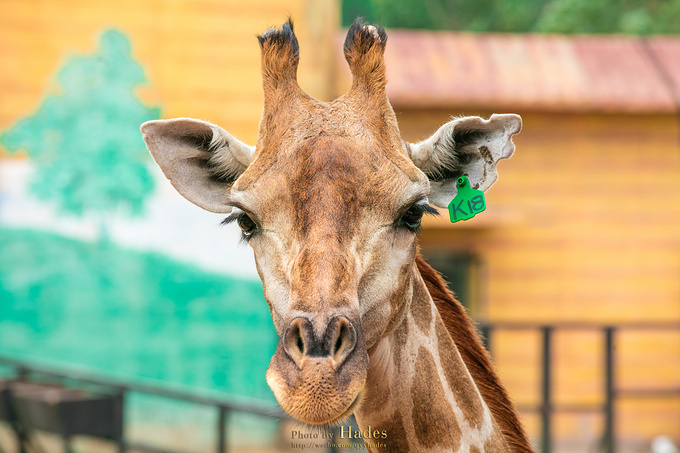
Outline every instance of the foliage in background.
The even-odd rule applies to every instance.
[[[55,202],[61,212],[76,215],[92,213],[98,216],[119,212],[138,214],[142,212],[144,199],[153,190],[153,181],[148,165],[150,161],[139,131],[140,123],[160,117],[158,109],[145,107],[134,97],[133,88],[145,81],[142,67],[131,58],[129,39],[119,32],[110,30],[101,36],[100,49],[96,55],[69,58],[57,77],[64,92],[48,94],[35,114],[18,122],[13,128],[0,137],[0,142],[10,151],[27,150],[34,170],[30,191],[42,200]]]
[[[343,0],[342,9],[343,24],[347,26],[357,17],[364,17],[367,21],[391,28],[450,30],[482,32],[533,32],[556,33],[599,33],[652,34],[680,34],[680,0],[466,0]]]

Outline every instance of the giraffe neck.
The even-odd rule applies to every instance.
[[[362,431],[378,434],[376,439],[364,439],[370,451],[419,452],[463,452],[506,451],[503,437],[446,328],[420,274],[415,270],[412,303],[400,325],[369,351],[370,365],[362,403],[355,415]],[[369,447],[380,443],[385,445],[383,449]]]

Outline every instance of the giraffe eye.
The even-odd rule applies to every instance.
[[[237,222],[238,226],[241,228],[243,235],[246,239],[250,238],[256,230],[257,226],[253,220],[245,213],[243,213],[238,217]]]
[[[424,212],[422,208],[414,205],[400,218],[401,222],[404,226],[413,231],[417,230],[419,228]]]
[[[422,218],[424,214],[433,215],[438,215],[438,211],[430,206],[426,198],[414,204],[400,217],[396,223],[399,226],[404,227],[413,232],[417,232],[420,226]]]

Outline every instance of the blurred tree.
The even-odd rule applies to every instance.
[[[123,212],[134,215],[142,212],[144,198],[153,190],[153,180],[147,164],[148,156],[139,129],[140,123],[159,117],[159,108],[145,108],[134,96],[133,87],[145,81],[142,67],[131,58],[129,40],[119,31],[106,31],[101,38],[99,51],[96,55],[70,58],[59,73],[58,78],[64,92],[49,94],[35,114],[18,122],[15,126],[0,137],[0,142],[11,152],[26,149],[34,169],[30,190],[37,198],[55,202],[61,212],[73,215],[95,214],[100,220],[101,232],[105,236],[105,217],[108,213]]]
[[[410,28],[482,31],[526,31],[534,23],[547,0],[516,0],[511,2],[499,0],[343,0],[343,24],[348,25],[359,15],[371,22],[379,22],[386,27],[395,28]]]
[[[564,33],[615,33],[619,14],[614,12],[617,7],[609,8],[608,12],[607,4],[612,5],[611,0],[553,0],[546,5],[539,19],[534,27],[537,31]]]
[[[343,0],[343,24],[348,25],[358,16],[363,16],[366,20],[392,28],[410,28],[491,32],[597,33],[658,34],[680,34],[680,0],[462,0]]]
[[[571,33],[620,33],[646,35],[644,34],[680,34],[680,0],[553,0],[548,3],[534,27],[535,31],[546,32]]]

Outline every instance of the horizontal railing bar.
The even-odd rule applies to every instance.
[[[259,406],[231,401],[221,398],[208,397],[172,389],[168,389],[147,384],[135,383],[103,377],[77,371],[65,371],[38,365],[28,365],[18,360],[0,356],[0,363],[14,368],[23,372],[35,373],[56,378],[80,381],[85,383],[143,393],[205,405],[223,407],[232,410],[255,414],[273,418],[289,418],[279,407],[271,407]]]
[[[502,321],[494,321],[492,322],[480,321],[476,323],[479,329],[501,330],[533,330],[549,328],[555,329],[592,330],[603,330],[609,328],[615,329],[632,330],[662,329],[665,330],[680,330],[680,322],[649,322],[651,323],[637,322],[609,324],[585,322],[560,322],[552,323],[544,322]]]

